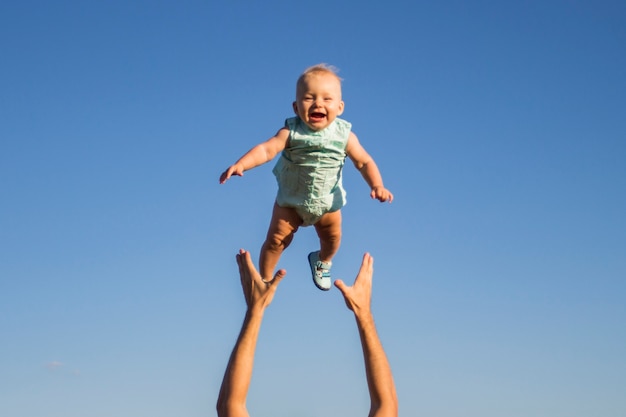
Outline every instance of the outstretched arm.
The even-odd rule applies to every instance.
[[[375,162],[362,146],[355,134],[351,132],[347,142],[346,153],[369,186],[371,190],[370,196],[374,199],[377,199],[381,202],[392,202],[393,198],[393,194],[384,187],[382,177],[378,168]]]
[[[280,152],[285,148],[289,134],[289,129],[283,128],[278,131],[276,135],[264,142],[255,146],[240,158],[236,163],[232,165],[223,172],[220,177],[220,184],[225,183],[232,175],[243,176],[244,171],[250,170],[271,160]]]
[[[355,316],[363,350],[367,380],[371,402],[369,417],[398,417],[398,404],[393,377],[389,363],[377,333],[371,309],[371,296],[373,269],[373,259],[367,252],[363,258],[362,265],[352,287],[348,286],[341,280],[335,281],[335,286],[340,290],[349,309],[353,311]]]
[[[263,281],[254,266],[249,252],[241,249],[237,257],[242,288],[247,306],[247,310],[240,334],[231,354],[222,383],[217,404],[217,412],[219,417],[249,417],[246,407],[246,398],[252,374],[256,344],[265,309],[270,305],[279,283],[287,273],[283,270],[279,270],[270,282]]]

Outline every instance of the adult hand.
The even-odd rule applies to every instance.
[[[348,308],[357,315],[370,312],[371,306],[371,295],[372,287],[373,267],[374,259],[369,253],[365,253],[362,262],[359,272],[352,286],[347,286],[340,278],[333,283],[341,292]]]
[[[251,259],[250,252],[240,249],[239,253],[236,257],[239,270],[241,283],[245,298],[248,310],[258,309],[262,310],[269,306],[280,282],[286,276],[286,272],[283,268],[276,273],[271,281],[264,281],[255,267]]]
[[[353,311],[355,316],[363,350],[366,374],[371,403],[369,417],[398,417],[398,402],[393,377],[389,363],[377,333],[371,309],[371,300],[373,269],[373,258],[367,252],[363,257],[363,259],[359,272],[352,287],[346,285],[340,280],[335,280],[335,285],[341,292],[349,309]]]

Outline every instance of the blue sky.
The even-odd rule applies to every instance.
[[[240,246],[259,256],[276,190],[270,163],[220,186],[219,173],[250,147],[272,135],[290,115],[296,79],[304,68],[322,61],[338,66],[344,81],[345,118],[376,161],[395,200],[391,205],[370,201],[365,183],[349,164],[344,171],[349,204],[344,208],[344,238],[333,268],[334,277],[352,281],[365,250],[375,255],[373,311],[395,375],[402,416],[614,416],[626,414],[626,118],[626,5],[619,1],[437,2],[336,2],[332,3],[159,1],[25,1],[0,5],[1,92],[0,97],[0,415],[16,417],[212,416],[221,378],[245,312],[234,257]],[[336,290],[322,294],[311,284],[305,255],[318,246],[313,229],[301,229],[279,264],[288,271],[262,327],[248,405],[252,416],[365,416],[369,405],[355,323]]]

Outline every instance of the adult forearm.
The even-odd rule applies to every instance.
[[[365,364],[367,381],[371,400],[371,409],[370,416],[384,417],[391,416],[397,416],[397,398],[391,369],[386,355],[381,342],[378,336],[373,317],[370,312],[355,315],[362,345]]]
[[[263,310],[251,311],[249,310],[246,314],[242,328],[235,346],[232,352],[223,380],[218,399],[217,408],[219,417],[236,417],[248,415],[245,406],[246,398],[252,375],[256,345],[263,316]]]

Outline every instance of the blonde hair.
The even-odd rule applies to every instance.
[[[299,77],[297,81],[296,88],[296,93],[298,92],[308,77],[317,74],[329,74],[337,78],[337,80],[341,83],[342,79],[338,75],[339,70],[337,67],[324,63],[320,63],[307,68],[303,72]]]

